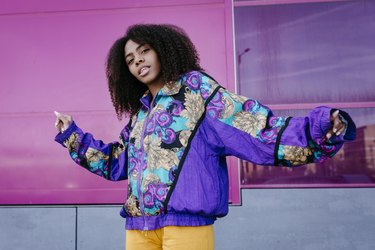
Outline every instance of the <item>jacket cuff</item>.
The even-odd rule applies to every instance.
[[[311,138],[315,141],[318,139],[324,138],[326,134],[330,129],[332,125],[330,121],[331,108],[323,106],[313,109],[309,114],[310,132]]]
[[[78,128],[74,121],[73,121],[66,130],[62,133],[61,132],[56,135],[55,137],[55,141],[63,145],[64,146],[63,142],[67,140],[73,132],[75,132]]]
[[[339,110],[339,115],[340,117],[346,125],[346,127],[345,132],[338,136],[337,137],[334,133],[330,139],[330,141],[336,143],[346,141],[351,141],[355,139],[356,137],[356,126],[354,122],[348,113],[344,112],[346,111]],[[337,110],[337,109],[332,108],[327,115],[323,114],[321,123],[322,122],[321,126],[324,137],[326,133],[332,128],[332,124],[330,120],[331,114]]]
[[[347,141],[351,141],[355,140],[356,136],[356,126],[354,122],[350,116],[349,114],[344,111],[340,110],[339,113],[345,120],[347,123],[347,127],[343,137],[343,139]]]

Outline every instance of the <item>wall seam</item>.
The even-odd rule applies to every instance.
[[[78,206],[76,206],[75,209],[76,213],[75,222],[75,250],[79,249],[78,248]]]

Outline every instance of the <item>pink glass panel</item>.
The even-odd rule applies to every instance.
[[[73,115],[79,126],[106,142],[117,140],[119,132],[127,121],[117,121],[111,103],[105,80],[104,67],[105,58],[109,48],[116,39],[123,35],[129,25],[137,23],[171,23],[184,28],[195,44],[201,56],[201,65],[225,87],[234,89],[233,41],[232,32],[231,1],[218,0],[158,1],[120,1],[116,0],[104,1],[58,1],[36,0],[31,1],[7,0],[2,2],[0,12],[0,62],[0,155],[0,204],[121,204],[126,194],[126,181],[118,182],[110,182],[94,175],[73,163],[65,149],[54,142],[55,130],[53,125],[55,121],[53,111],[56,110]],[[231,202],[239,202],[239,182],[231,184]],[[237,166],[231,168],[231,176],[236,176]]]

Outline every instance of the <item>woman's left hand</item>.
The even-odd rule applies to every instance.
[[[332,125],[331,129],[327,132],[326,137],[328,139],[330,139],[334,134],[337,136],[338,136],[346,130],[346,123],[342,121],[339,115],[339,110],[336,110],[331,114],[330,119]]]

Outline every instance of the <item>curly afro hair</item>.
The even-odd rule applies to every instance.
[[[193,70],[204,71],[199,64],[199,57],[195,47],[189,38],[183,30],[177,26],[166,24],[138,24],[129,27],[124,37],[119,38],[112,46],[107,56],[106,71],[108,86],[112,102],[119,120],[128,115],[132,116],[137,112],[141,105],[139,100],[147,89],[147,86],[140,82],[131,74],[125,61],[124,52],[125,43],[130,40],[139,44],[149,44],[156,52],[160,61],[161,67],[161,77],[164,82],[176,81],[183,74]]]

